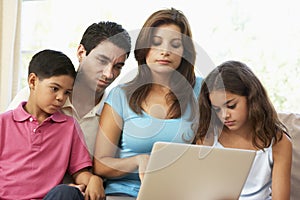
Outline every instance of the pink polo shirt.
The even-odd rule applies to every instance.
[[[83,135],[79,125],[74,119],[59,112],[55,113],[40,124],[34,117],[26,112],[23,108],[26,102],[22,102],[15,110],[8,111],[0,115],[0,199],[41,199],[54,187],[62,182],[66,169],[71,175],[81,169],[92,166],[92,162],[85,144]]]

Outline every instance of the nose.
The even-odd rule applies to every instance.
[[[105,77],[105,79],[113,79],[114,77],[113,70],[113,66],[109,65],[108,65],[104,68],[103,73],[103,77]]]
[[[228,119],[230,115],[227,109],[222,109],[222,119]]]
[[[64,95],[62,92],[58,92],[56,96],[56,100],[60,102],[63,101]]]
[[[166,49],[162,49],[161,51],[161,55],[170,55],[170,51]]]
[[[168,44],[162,45],[162,48],[160,49],[161,53],[161,55],[170,55],[171,51],[170,48]]]

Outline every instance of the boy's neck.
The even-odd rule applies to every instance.
[[[36,118],[39,124],[40,124],[46,119],[50,116],[51,116],[50,114],[46,113],[40,109],[33,103],[32,103],[30,99],[29,99],[27,103],[23,107],[26,112],[30,114]]]

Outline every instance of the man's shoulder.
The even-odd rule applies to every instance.
[[[1,121],[5,121],[11,117],[13,112],[13,110],[8,110],[2,113],[0,113],[0,119]]]
[[[25,87],[21,89],[16,95],[7,108],[6,111],[11,110],[12,110],[18,107],[18,106],[21,102],[29,100],[28,99],[30,94],[30,90],[29,87]]]

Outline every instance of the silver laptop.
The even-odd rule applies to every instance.
[[[153,147],[145,175],[138,196],[137,200],[229,200],[238,199],[248,175],[255,157],[256,151],[227,148],[220,148],[208,146],[162,142],[156,142]]]

